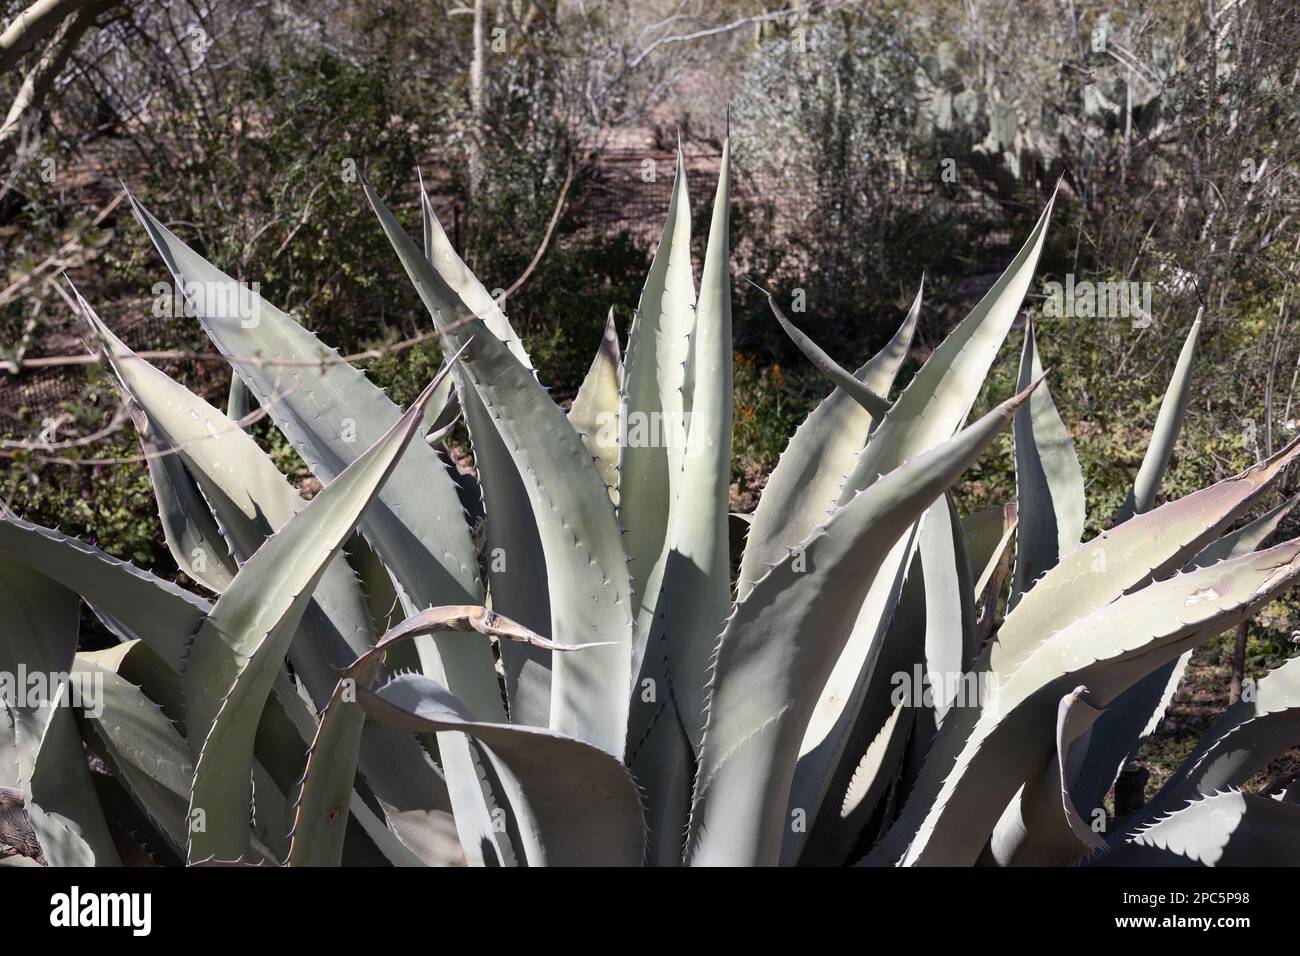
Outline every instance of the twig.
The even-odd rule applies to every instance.
[[[576,171],[576,162],[570,158],[560,193],[541,242],[532,259],[524,271],[500,296],[499,301],[503,303],[526,282],[541,260],[549,244],[561,214]]]

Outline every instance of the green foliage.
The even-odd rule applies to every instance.
[[[787,379],[787,373],[778,362],[759,367],[755,355],[737,352],[734,360],[735,418],[733,446],[738,465],[751,462],[757,471],[765,473],[773,467],[783,448],[786,438],[815,402],[808,394],[800,395]],[[809,391],[815,385],[812,375],[805,372],[800,376]],[[740,475],[742,494],[745,489],[745,482],[753,479],[752,475]]]
[[[625,304],[634,301],[647,268],[647,256],[625,231],[615,235],[569,239],[550,251],[521,290],[507,302],[512,323],[529,342],[531,359],[542,377],[561,397],[574,394],[603,332],[607,308],[614,306],[618,323],[625,326],[629,319]],[[528,263],[518,258],[507,260],[483,258],[492,268],[484,269],[471,257],[476,273],[509,281],[521,273]]]
[[[157,527],[152,489],[146,472],[130,463],[71,467],[59,464],[42,464],[33,454],[18,452],[12,461],[0,497],[40,523],[59,526],[71,535],[93,541],[113,555],[145,566],[168,570],[173,564]],[[136,443],[125,438],[96,445],[91,454],[71,452],[68,458],[97,457],[130,459],[139,453]]]

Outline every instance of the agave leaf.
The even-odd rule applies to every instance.
[[[191,827],[187,857],[191,862],[208,858],[236,858],[248,852],[247,814],[256,726],[299,621],[324,570],[350,534],[409,443],[432,392],[431,386],[416,400],[387,434],[338,476],[257,551],[218,600],[194,640],[184,676],[190,734],[196,763],[190,801],[191,819],[198,810],[206,816],[205,828]]]
[[[908,719],[911,715],[906,701],[900,700],[858,763],[839,809],[844,833],[855,832],[860,833],[888,788],[895,781],[897,768],[903,756],[903,751],[912,732]],[[836,856],[841,855],[838,846]]]
[[[14,517],[0,519],[0,554],[16,559],[35,570],[69,584],[123,640],[138,640],[144,653],[126,657],[127,661],[140,660],[123,671],[132,679],[147,684],[156,701],[172,708],[168,716],[181,723],[185,713],[176,676],[182,670],[191,640],[212,605],[187,591],[112,557],[83,542]],[[301,773],[302,729],[314,723],[298,693],[282,678],[258,733],[258,757],[277,774],[277,783],[283,785]]]
[[[689,804],[689,765],[702,733],[708,664],[716,638],[730,606],[730,539],[728,514],[733,403],[729,247],[730,144],[724,144],[691,345],[689,388],[690,422],[670,517],[667,554],[662,566],[662,577],[653,574],[647,586],[658,591],[642,608],[654,608],[653,617],[641,616],[650,629],[630,720],[630,743],[647,742],[650,747],[634,746],[627,761],[646,791],[649,861],[670,866],[681,861]]]
[[[89,655],[78,654],[74,672],[102,685],[100,714],[87,713],[83,719],[89,738],[97,741],[95,749],[104,756],[114,776],[148,820],[178,856],[184,858],[188,826],[188,793],[194,767],[185,740],[172,722],[141,689],[110,669],[97,665]]]
[[[39,866],[47,864],[40,841],[32,826],[25,804],[17,749],[16,730],[12,714],[6,705],[0,704],[0,841],[14,849],[18,853],[0,860],[0,865],[26,865]]]
[[[499,611],[544,633],[550,633],[552,615],[546,558],[535,513],[529,499],[527,487],[483,400],[457,369],[457,385],[466,414],[479,481],[482,509],[486,517],[486,554],[492,604]],[[551,705],[551,660],[532,646],[502,645],[501,649],[510,718],[513,722],[544,726],[549,721]]]
[[[470,436],[479,480],[479,509],[487,515],[485,551],[493,607],[541,633],[550,633],[551,615],[545,553],[527,488],[491,413],[459,367],[453,369],[453,377]],[[532,369],[528,354],[496,302],[456,253],[421,187],[426,258],[443,282],[437,284],[441,297],[429,310],[442,309],[448,316],[475,315],[527,370]],[[544,726],[549,721],[551,702],[551,658],[531,645],[505,642],[500,645],[511,721]],[[449,688],[473,707],[475,703],[455,682],[446,682]],[[474,708],[484,719],[496,719],[501,715]],[[451,601],[437,601],[432,604],[458,603]]]
[[[552,613],[546,558],[537,521],[524,481],[482,398],[459,370],[455,372],[466,414],[479,481],[482,510],[486,516],[486,537],[485,546],[492,604],[499,611],[544,633],[550,633]],[[510,718],[513,722],[544,726],[549,720],[551,707],[551,660],[534,647],[502,644],[501,649]]]
[[[681,865],[684,836],[688,823],[694,768],[692,749],[673,701],[669,699],[653,710],[649,726],[639,733],[639,739],[629,739],[627,764],[635,779],[641,783],[647,835],[646,866],[673,867]],[[639,693],[634,699],[634,708],[639,703],[651,704]],[[662,672],[649,680],[663,681]]]
[[[110,647],[93,651],[78,651],[76,658],[76,666],[91,665],[119,676],[150,700],[183,737],[184,733],[184,698],[178,673],[172,670],[140,639],[131,639]]]
[[[888,550],[960,473],[976,459],[1029,395],[1021,392],[951,440],[919,456],[880,480],[834,513],[825,526],[812,534],[788,559],[775,566],[735,608],[720,637],[711,679],[708,718],[700,755],[686,856],[692,864],[775,864],[779,858],[786,821],[785,802],[803,738],[815,701],[813,690],[824,685],[850,633],[860,605]]]
[[[458,364],[465,378],[484,405],[512,457],[526,488],[545,554],[551,618],[549,638],[562,643],[588,643],[594,638],[606,645],[579,655],[564,655],[552,662],[550,728],[576,736],[621,757],[624,750],[631,683],[632,627],[630,612],[631,591],[621,533],[607,490],[587,450],[562,410],[548,398],[536,379],[478,319],[468,317],[455,294],[425,260],[375,192],[367,184],[366,193],[413,284],[448,341],[458,348],[475,339]],[[518,573],[536,574],[536,568],[522,568]],[[517,557],[506,554],[506,560],[517,567]]]
[[[952,680],[966,674],[980,649],[976,637],[970,565],[954,500],[949,492],[944,501],[933,506],[934,519],[922,526],[918,552],[925,583],[925,656],[927,680],[934,690],[933,718],[935,726],[941,726],[959,692]]]
[[[180,570],[211,591],[221,593],[233,578],[239,567],[225,542],[218,524],[207,504],[198,485],[180,457],[150,434],[147,415],[133,409],[133,417],[144,453],[167,545]]]
[[[194,479],[219,531],[236,559],[247,562],[273,532],[283,527],[305,504],[254,441],[213,407],[137,357],[98,320],[90,306],[78,297],[84,314],[102,342],[120,382],[142,411],[147,427],[147,438]],[[373,624],[369,606],[344,555],[330,562],[311,598],[290,649],[290,660],[312,699],[326,701],[336,682],[337,670],[370,646]],[[417,741],[376,726],[366,728],[362,768],[398,832],[407,840],[417,839],[446,808],[445,786]],[[280,710],[311,740],[316,722],[301,717],[302,703],[282,680],[269,714],[274,723],[259,730],[259,752],[278,785],[285,790],[302,775],[302,740],[287,727]],[[461,819],[473,820],[472,800],[481,800],[478,773],[473,769],[464,742],[452,742],[444,756],[457,785],[463,778],[467,806]],[[500,707],[494,675],[490,676],[493,703]]]
[[[845,823],[857,820],[825,816],[853,784],[853,755],[862,753],[887,719],[900,695],[918,710],[906,720],[907,732],[919,741],[929,741],[963,689],[959,679],[975,655],[974,610],[966,558],[950,494],[930,505],[916,533],[916,548],[897,601],[898,607],[877,647],[864,648],[855,656],[868,663],[857,673],[848,673],[840,667],[848,655],[842,653],[805,734],[790,793],[788,813],[801,809],[810,822],[804,830],[791,829],[784,837],[783,863],[806,862],[802,844],[816,840],[821,844],[824,863],[844,863],[862,831],[846,830]],[[876,770],[893,778],[904,756],[899,750],[895,764]],[[899,674],[916,685],[909,694],[897,684]],[[820,706],[830,696],[840,704],[833,709]],[[921,695],[923,683],[929,692],[928,699]],[[862,632],[855,630],[852,640],[859,640]]]
[[[1199,310],[1185,341],[1160,408],[1149,445],[1129,495],[1116,518],[1116,524],[1126,521],[1132,516],[1149,510],[1153,505],[1182,425],[1190,392],[1192,363],[1201,325],[1201,310]]]
[[[948,336],[917,373],[871,435],[845,481],[839,496],[840,505],[888,472],[948,439],[965,421],[977,397],[988,370],[1013,321],[1030,282],[1046,236],[1046,231],[1056,196],[1052,197],[1028,239],[1001,277],[967,317]],[[860,606],[853,633],[843,650],[830,679],[821,690],[811,740],[805,742],[804,751],[828,754],[840,749],[857,716],[845,711],[858,708],[876,650],[882,645],[895,611],[916,537],[899,536],[885,558],[874,586]],[[857,692],[845,692],[851,685]]]
[[[342,700],[343,684],[340,691],[328,702],[309,752],[306,769],[294,807],[294,822],[287,864],[303,866],[339,866],[344,860],[347,816],[343,808],[356,806],[353,784],[366,716],[353,702]],[[454,820],[446,815],[443,826],[429,826],[429,838],[444,844],[439,852],[423,845],[418,856],[400,843],[389,843],[382,847],[392,865],[410,865],[426,862],[448,865],[464,859],[460,849]]]
[[[239,423],[250,413],[251,396],[247,386],[237,373],[232,372],[231,381],[228,396],[226,414],[232,421]]]
[[[836,362],[807,335],[795,326],[784,313],[770,293],[760,289],[766,296],[771,310],[786,333],[800,350],[831,382],[834,386],[844,391],[870,415],[879,420],[888,412],[890,405],[887,399],[879,394]]]
[[[725,140],[701,282],[695,329],[691,343],[694,385],[687,445],[671,521],[670,547],[651,637],[652,645],[663,647],[667,657],[668,689],[689,739],[696,748],[703,730],[708,667],[714,644],[730,606],[729,500],[733,403],[729,220],[730,196],[730,142]]]
[[[343,858],[346,815],[342,811],[350,799],[365,715],[355,698],[358,683],[370,686],[383,656],[401,642],[425,634],[475,630],[484,635],[529,642],[548,650],[566,650],[487,609],[472,607],[431,608],[389,630],[378,644],[343,671],[322,716],[294,807],[294,825],[288,861],[291,865],[338,865]]]
[[[1135,835],[1128,843],[1101,856],[1095,863],[1106,866],[1294,866],[1300,864],[1300,805],[1282,803],[1263,797],[1232,791],[1206,796],[1158,820]]]
[[[1108,708],[1098,723],[1076,782],[1074,796],[1076,803],[1086,809],[1100,807],[1105,796],[1125,764],[1133,757],[1160,722],[1191,658],[1189,653],[1158,669],[1128,690]],[[1184,570],[1188,571],[1252,552],[1270,536],[1298,499],[1291,499],[1209,545],[1193,558]]]
[[[510,351],[530,371],[533,367],[522,341],[505,316],[498,301],[473,274],[457,253],[435,212],[421,177],[420,187],[425,256],[441,277],[471,312],[484,322],[490,332],[507,346]]]
[[[205,535],[215,525],[236,561],[247,561],[269,534],[283,526],[305,504],[253,439],[211,405],[137,356],[98,319],[91,306],[77,295],[84,316],[100,340],[121,387],[139,411],[146,427],[141,439],[160,453],[177,460],[192,478],[212,519],[204,525]],[[313,699],[324,700],[333,684],[333,670],[370,644],[365,607],[353,575],[342,558],[329,569],[328,587],[318,599],[303,639],[295,642],[292,661]],[[209,567],[219,560],[215,554],[202,560]],[[198,502],[192,494],[185,503],[197,508]]]
[[[1209,796],[1226,789],[1244,786],[1250,778],[1288,750],[1300,743],[1300,658],[1292,658],[1256,682],[1242,699],[1228,708],[1206,732],[1188,758],[1142,812],[1141,820],[1149,823],[1158,813],[1175,807],[1183,800]]]
[[[1104,847],[1105,843],[1080,813],[1070,794],[1088,746],[1088,740],[1103,712],[1086,701],[1087,687],[1080,686],[1061,698],[1056,717],[1055,759],[1048,762],[1037,776],[1026,783],[1004,812],[990,840],[989,859],[1000,865],[1058,865],[1075,861],[1090,852]]]
[[[842,865],[852,851],[888,789],[896,780],[914,724],[914,713],[905,700],[899,700],[855,766],[838,807],[826,807],[818,817],[816,825],[811,831],[798,859],[800,866]]]
[[[880,475],[929,448],[961,426],[977,396],[987,370],[1011,324],[1027,288],[1043,244],[1054,200],[1049,202],[1033,232],[1007,270],[967,318],[950,335],[916,375],[868,441],[844,485],[841,498],[863,488]],[[862,606],[854,632],[821,695],[815,721],[803,749],[805,753],[822,753],[827,760],[843,746],[856,719],[872,658],[884,640],[902,587],[887,587],[888,581],[901,582],[912,551],[904,538],[888,553],[875,587]]]
[[[1300,575],[1300,540],[1152,584],[1117,600],[1056,632],[994,688],[994,697],[985,706],[903,858],[904,864],[959,865],[973,863],[1015,792],[1049,760],[1054,741],[1042,733],[1044,718],[1071,686],[1088,686],[1095,706],[1103,708],[1142,677],[1257,610]]]
[[[51,866],[115,866],[121,864],[95,793],[72,707],[76,705],[94,705],[94,695],[77,696],[68,675],[77,645],[80,604],[77,594],[16,560],[0,559],[0,620],[4,621],[4,640],[0,642],[0,670],[22,689],[24,699],[6,694],[0,706],[11,714],[17,774],[14,783],[22,792],[24,807],[45,858]]]
[[[614,314],[611,306],[600,347],[569,411],[569,419],[583,438],[584,443],[595,459],[598,468],[616,504],[618,491],[618,466],[619,450],[617,437],[620,395],[620,373],[622,362],[618,338],[614,322]]]
[[[1219,561],[1249,553],[1260,547],[1277,529],[1283,520],[1300,500],[1298,496],[1283,502],[1239,528],[1224,535],[1200,551],[1184,569],[1188,571],[1211,565]]]
[[[989,368],[1009,330],[1027,290],[1042,249],[1055,200],[1053,194],[1033,231],[1004,273],[970,313],[937,348],[900,395],[869,440],[844,485],[838,501],[841,505],[900,464],[950,438],[963,424],[978,395]]]
[[[130,196],[135,211],[207,333],[317,477],[326,485],[397,420],[401,411],[357,369],[344,362],[290,316],[266,302],[193,251]],[[421,442],[409,449],[375,507],[368,510],[362,528],[416,607],[480,599],[482,592],[474,550],[455,489],[431,448]],[[448,682],[473,706],[488,714],[500,712],[489,648],[464,644],[453,650],[466,658],[438,659],[429,665],[445,669]],[[229,302],[247,306],[232,316]],[[329,694],[329,680],[321,698]]]
[[[444,688],[420,674],[398,676],[375,691],[359,686],[359,702],[369,715],[409,732],[463,731],[482,743],[511,797],[511,809],[525,858],[529,866],[554,865],[639,866],[644,850],[644,830],[639,795],[635,782],[615,757],[582,741],[540,728],[475,721],[468,709]]]
[[[79,540],[12,516],[0,516],[0,556],[23,564],[79,593],[88,603],[122,621],[175,672],[182,668],[188,644],[210,607],[208,601]]]
[[[1153,579],[1175,572],[1214,538],[1218,529],[1244,512],[1280,476],[1300,452],[1300,442],[1294,442],[1271,458],[1233,477],[1130,520],[1093,539],[1068,554],[1024,598],[1009,615],[976,666],[977,672],[1001,680],[1014,673],[1023,661],[1061,629],[1063,622],[1076,622],[1128,592],[1145,587]],[[872,863],[898,860],[912,838],[974,729],[981,712],[977,706],[958,709],[940,731],[900,817],[869,857]]]
[[[485,553],[494,608],[546,633],[550,629],[549,577],[537,523],[521,475],[485,403],[457,363],[451,363],[456,392],[468,426],[480,480],[478,488],[487,521]],[[456,256],[427,200],[423,200],[427,249],[435,263],[451,270],[447,281],[416,248],[384,207],[380,220],[408,270],[416,269],[426,284],[415,283],[439,330],[468,316],[472,307],[487,318],[476,322],[480,343],[506,343],[507,354],[515,356],[532,386],[540,391],[521,346],[499,309]],[[442,734],[437,741],[462,846],[471,865],[513,862],[514,852],[506,835],[496,828],[490,814],[495,804],[489,770],[477,748],[464,735]],[[416,641],[424,671],[441,679],[482,718],[504,718],[490,650],[480,642],[457,642],[439,634]],[[520,722],[546,722],[551,700],[549,658],[506,642],[501,647],[510,717]],[[458,284],[472,306],[454,292],[448,281]],[[367,199],[382,206],[376,194],[365,184]],[[403,607],[408,616],[418,609],[406,598]],[[456,600],[436,600],[427,604],[464,603]],[[438,298],[427,297],[434,288]],[[437,646],[436,659],[429,649]]]
[[[812,411],[794,434],[763,489],[746,542],[736,591],[741,600],[769,567],[823,522],[840,490],[841,483],[862,448],[876,420],[847,393],[838,387]],[[904,321],[888,345],[856,372],[854,377],[877,394],[887,395],[909,350],[916,329],[923,290],[922,284]]]
[[[972,572],[976,579],[973,591],[975,596],[977,644],[982,646],[992,632],[999,596],[1011,569],[1011,546],[1018,524],[1018,506],[1014,501],[1003,505],[996,505],[961,519],[961,525]]]
[[[372,623],[372,633],[380,635],[401,620],[403,608],[398,592],[387,569],[378,556],[361,535],[354,535],[345,546],[347,562],[356,575],[369,610]],[[402,661],[413,670],[421,665],[413,647],[409,647],[410,653]]]
[[[1047,571],[1056,565],[1061,556],[1078,546],[1084,530],[1085,510],[1083,475],[1073,444],[1048,389],[1043,387],[1037,391],[1014,425],[1018,515],[1024,517],[1018,524],[1010,608]],[[1033,323],[1031,318],[1027,320],[1019,376],[1020,387],[1043,374],[1035,339]]]
[[[1071,831],[1079,843],[1090,850],[1099,849],[1105,843],[1080,814],[1071,797],[1071,792],[1088,749],[1088,740],[1104,712],[1092,707],[1086,699],[1087,689],[1079,686],[1070,694],[1062,698],[1058,710],[1056,730],[1057,759],[1052,769],[1051,778],[1057,798]]]
[[[894,570],[893,575],[878,572],[859,608],[849,639],[822,688],[801,742],[796,776],[791,785],[789,809],[811,819],[816,830],[827,799],[834,800],[848,787],[854,755],[862,751],[891,706],[890,674],[918,675],[923,671],[926,591],[918,552],[924,521],[916,523],[887,553],[881,567]],[[783,863],[792,864],[798,860],[804,835],[793,830],[783,838]],[[862,627],[863,620],[878,621],[880,626]],[[847,853],[851,837],[839,848]],[[927,516],[939,505],[933,502]]]
[[[679,147],[673,191],[663,232],[632,322],[624,364],[619,427],[619,516],[625,535],[628,569],[637,590],[633,611],[637,621],[632,659],[632,677],[641,674],[670,541],[672,507],[677,496],[686,441],[687,370],[696,298],[690,254],[690,212],[684,161]]]
[[[1063,557],[1060,563],[1024,597],[1005,621],[992,648],[991,667],[1000,675],[1009,674],[1052,633],[1048,621],[1070,621],[1122,595],[1180,568],[1214,538],[1219,528],[1244,513],[1300,453],[1300,441],[1293,442],[1273,457],[1233,477],[1172,502],[1103,533]]]

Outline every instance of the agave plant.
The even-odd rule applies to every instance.
[[[752,516],[728,515],[732,415],[728,152],[724,151],[698,294],[690,254],[690,211],[681,156],[666,225],[622,356],[611,319],[591,369],[567,413],[547,395],[500,306],[464,265],[424,198],[424,250],[417,247],[368,183],[364,191],[441,337],[447,365],[405,411],[303,326],[207,262],[132,197],[134,208],[196,319],[232,366],[232,398],[224,413],[138,357],[77,297],[88,327],[134,415],[174,560],[211,600],[12,514],[0,519],[0,662],[59,677],[39,706],[9,705],[0,732],[6,827],[31,855],[58,866],[131,862],[335,864],[914,864],[1273,861],[1295,850],[1296,796],[1234,790],[1300,737],[1300,679],[1291,661],[1233,706],[1145,811],[1107,830],[1101,799],[1163,710],[1191,650],[1267,603],[1300,575],[1300,540],[1257,551],[1284,513],[1279,508],[1230,531],[1300,453],[1297,445],[1216,486],[1152,509],[1184,411],[1198,323],[1194,323],[1128,504],[1109,530],[1085,543],[1080,465],[1045,385],[1031,325],[1026,328],[1018,392],[970,425],[966,420],[1027,293],[1049,224],[1051,201],[1008,270],[895,398],[889,398],[919,318],[921,292],[889,345],[853,373],[841,367],[772,305],[777,318],[835,387],[793,435]],[[1013,420],[1018,501],[985,513],[959,517],[948,488]],[[306,502],[243,428],[251,394],[324,486]],[[82,600],[121,642],[105,651],[76,651]],[[476,474],[459,474],[441,446],[458,415],[469,429]],[[63,707],[81,686],[99,689],[95,707]],[[734,587],[730,523],[746,529]]]

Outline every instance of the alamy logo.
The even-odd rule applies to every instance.
[[[152,289],[154,300],[152,312],[155,317],[163,318],[196,317],[237,320],[243,328],[254,328],[260,324],[262,302],[259,282],[246,283],[230,281],[201,282],[193,281],[180,284],[157,282]]]
[[[151,931],[151,893],[133,893],[81,892],[75,884],[68,893],[56,893],[51,898],[50,925],[59,928],[98,927],[131,927],[134,936],[148,936]]]
[[[102,673],[70,672],[47,672],[29,669],[20,662],[15,672],[0,671],[0,702],[13,710],[29,710],[54,705],[66,705],[82,711],[89,717],[97,718],[103,714],[104,685]]]
[[[1096,282],[1088,280],[1076,283],[1074,274],[1066,274],[1064,284],[1054,281],[1045,283],[1043,315],[1048,318],[1131,318],[1133,328],[1148,328],[1151,324],[1151,282],[1110,281]]]
[[[632,411],[621,415],[615,412],[605,411],[598,414],[596,442],[601,448],[672,448],[683,449],[687,447],[690,412],[650,412]]]

